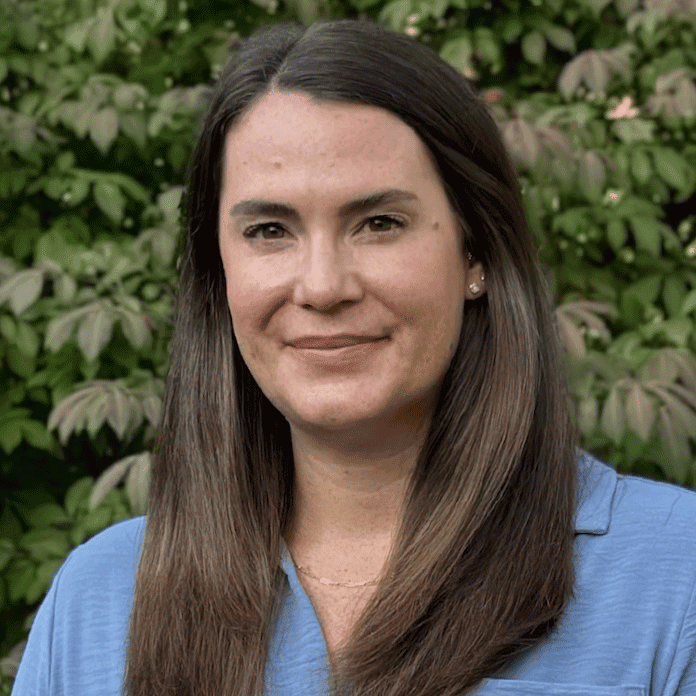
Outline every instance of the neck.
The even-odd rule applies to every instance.
[[[414,471],[426,432],[423,427],[407,429],[405,433],[384,433],[371,448],[365,444],[360,448],[354,445],[351,451],[328,445],[326,439],[317,438],[300,431],[293,431],[294,483],[293,491],[292,529],[297,543],[304,546],[341,547],[348,553],[355,547],[382,546],[393,537],[403,505],[406,490]]]

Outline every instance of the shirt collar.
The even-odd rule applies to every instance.
[[[575,528],[576,534],[584,534],[602,535],[608,532],[611,520],[612,504],[618,481],[618,475],[615,469],[599,461],[586,452],[579,450],[577,459],[578,481],[576,496],[576,507]]]

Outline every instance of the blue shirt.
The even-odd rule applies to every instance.
[[[575,597],[552,632],[503,670],[482,681],[473,692],[478,696],[696,696],[696,492],[679,486],[619,473],[582,452],[578,459],[575,558],[576,578]],[[11,696],[118,696],[125,662],[126,642],[134,579],[146,518],[138,517],[114,525],[72,550],[54,578],[33,622]],[[286,546],[281,559],[288,581],[282,613],[274,629],[266,675],[268,696],[320,696],[327,681],[327,653],[322,631],[309,599],[297,577]]]

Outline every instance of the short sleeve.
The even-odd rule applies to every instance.
[[[52,689],[50,669],[53,643],[53,635],[57,587],[65,568],[74,552],[73,549],[59,569],[54,577],[51,585],[35,616],[31,627],[26,646],[21,658],[10,696],[56,696]]]
[[[120,696],[124,674],[127,637],[134,582],[145,523],[145,517],[124,520],[104,530],[72,550],[56,574],[50,588],[35,617],[10,696]]]

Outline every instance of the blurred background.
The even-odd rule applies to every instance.
[[[9,694],[31,621],[58,568],[72,549],[109,525],[147,512],[147,478],[168,361],[184,173],[207,91],[235,43],[268,22],[367,18],[426,43],[472,82],[492,111],[517,170],[541,262],[553,291],[582,446],[616,470],[696,488],[696,0],[133,0],[0,0],[0,696]]]

